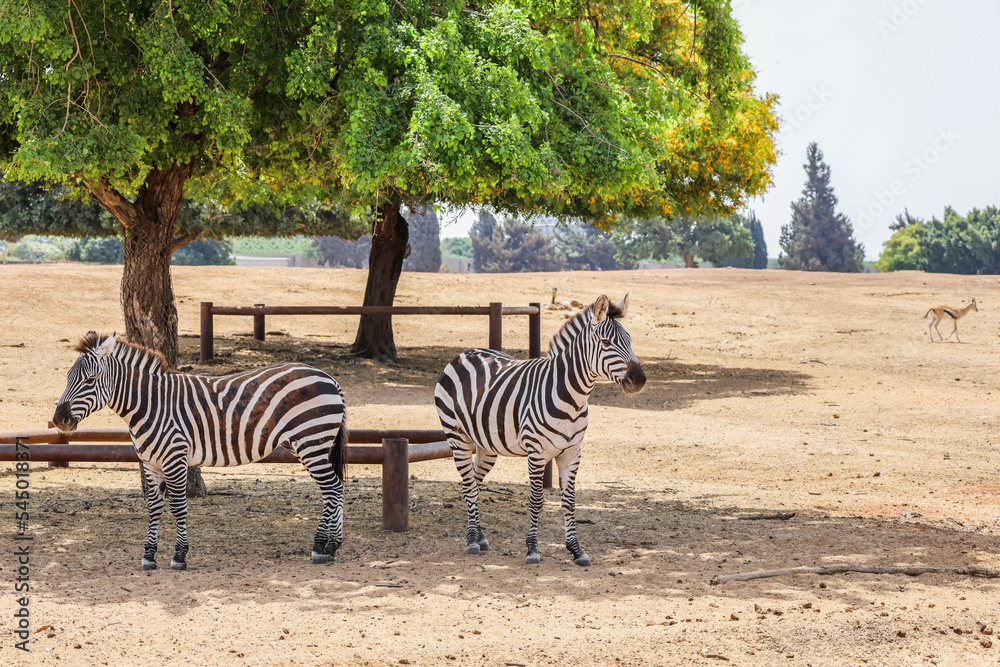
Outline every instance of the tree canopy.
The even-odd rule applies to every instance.
[[[441,201],[457,205],[486,205],[505,213],[543,212],[594,219],[605,230],[621,223],[620,215],[702,215],[728,211],[767,187],[774,159],[775,97],[753,91],[754,73],[741,50],[742,38],[726,0],[628,0],[616,3],[520,0],[468,5],[462,2],[427,3],[415,0],[288,0],[135,2],[83,0],[65,5],[13,1],[0,4],[0,167],[6,177],[62,184],[95,200],[125,229],[122,301],[130,336],[161,350],[177,332],[169,276],[169,250],[183,234],[178,228],[184,198],[228,215],[254,204],[337,203],[374,218],[367,305],[391,305],[408,238],[408,225],[399,208]],[[362,319],[355,350],[392,358],[391,322]]]

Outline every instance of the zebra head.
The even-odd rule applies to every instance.
[[[601,295],[592,306],[593,316],[591,324],[591,334],[595,352],[592,358],[594,371],[621,385],[626,393],[635,393],[641,391],[646,381],[646,377],[641,365],[632,350],[630,336],[619,320],[627,313],[628,294],[617,304],[611,304],[607,296]]]
[[[103,339],[91,330],[75,348],[81,354],[67,373],[67,386],[56,408],[52,421],[56,428],[64,432],[74,431],[79,423],[93,412],[106,406],[111,396],[111,384],[108,371],[108,360],[116,345],[115,335]]]

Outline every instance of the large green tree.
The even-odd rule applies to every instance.
[[[129,337],[169,353],[176,347],[176,316],[169,273],[170,250],[177,241],[184,196],[226,212],[257,202],[338,201],[372,218],[370,268],[364,304],[392,304],[410,233],[400,206],[417,208],[426,203],[487,204],[504,213],[543,211],[595,219],[610,227],[618,214],[654,211],[666,215],[734,205],[767,187],[773,162],[774,99],[752,91],[753,73],[740,49],[742,39],[726,0],[629,0],[615,3],[520,0],[483,3],[362,0],[139,1],[82,0],[64,5],[12,1],[0,4],[0,169],[14,177],[63,183],[100,204],[125,231],[122,301]],[[389,317],[362,317],[354,347],[359,354],[383,358],[396,356]]]
[[[803,166],[808,177],[800,199],[792,204],[792,220],[781,229],[780,244],[785,254],[779,258],[780,268],[798,270],[844,272],[859,272],[863,270],[864,247],[854,239],[852,226],[848,218],[836,210],[838,200],[832,188],[830,167],[823,161],[823,153],[814,141],[807,147],[807,163]]]

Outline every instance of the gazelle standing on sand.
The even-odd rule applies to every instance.
[[[958,342],[961,342],[957,334],[957,321],[972,310],[978,311],[978,307],[974,297],[969,304],[963,309],[940,305],[930,308],[924,316],[932,315],[932,320],[928,327],[931,340],[933,343],[933,333],[932,328],[937,330],[942,340],[946,340],[941,334],[937,327],[938,323],[946,317],[950,317],[954,325],[953,331],[948,337],[949,340],[951,335],[955,335]]]

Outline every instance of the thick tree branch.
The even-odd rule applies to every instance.
[[[200,231],[198,232],[191,232],[175,237],[170,249],[170,253],[172,254],[181,248],[199,239],[202,235]]]
[[[125,228],[129,229],[135,226],[137,213],[134,203],[127,199],[108,184],[106,177],[102,177],[96,181],[85,179],[81,182],[89,189],[91,198],[102,206],[117,221]]]

